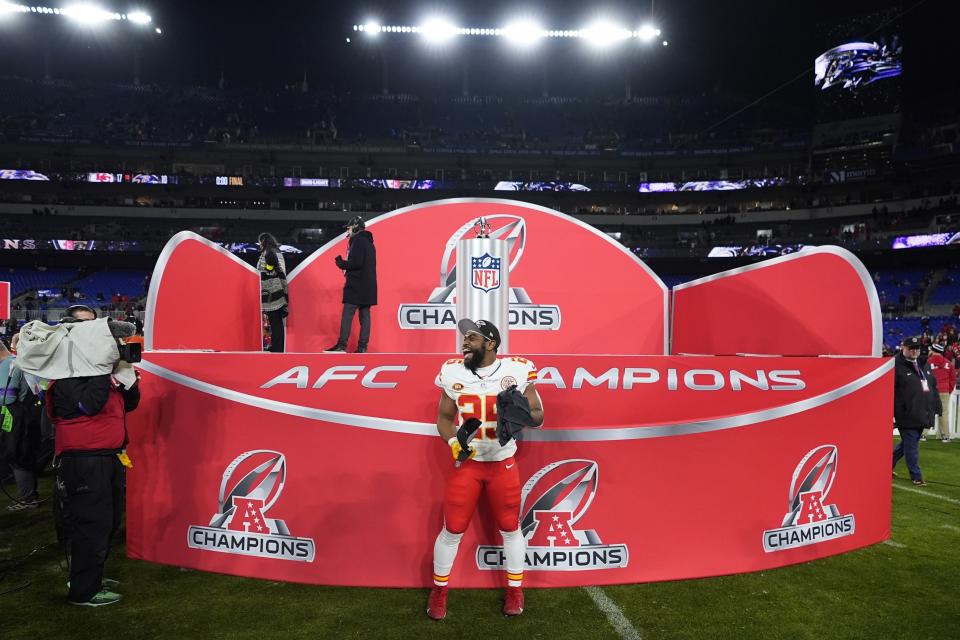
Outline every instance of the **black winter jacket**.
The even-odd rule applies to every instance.
[[[110,373],[104,375],[63,379],[56,382],[48,400],[52,404],[51,411],[53,416],[57,419],[73,419],[84,415],[91,416],[98,414],[104,407],[113,388]],[[121,388],[117,391],[122,394],[124,402],[124,410],[128,412],[135,410],[139,404],[140,396],[139,385],[134,385],[130,390]]]
[[[376,250],[374,246],[373,235],[368,231],[364,229],[350,238],[346,261],[338,256],[336,260],[337,266],[346,272],[346,281],[344,286],[342,302],[359,306],[371,306],[377,304]]]
[[[895,358],[894,417],[897,428],[920,430],[933,427],[935,423],[934,415],[943,412],[936,384],[936,380],[929,368],[925,367],[922,370],[930,390],[924,393],[921,378],[915,365],[898,353]]]

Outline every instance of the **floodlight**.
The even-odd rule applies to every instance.
[[[540,26],[535,23],[527,21],[521,21],[509,24],[501,30],[503,37],[520,46],[530,46],[537,43],[541,39],[547,34]]]
[[[148,24],[152,21],[152,17],[148,14],[144,12],[140,11],[136,11],[128,14],[127,17],[128,21],[132,22],[139,25],[144,25]]]
[[[661,32],[657,28],[649,24],[646,24],[641,26],[636,36],[644,42],[651,42]]]
[[[155,27],[155,33],[159,35],[163,35],[161,34],[163,33],[161,28],[157,27],[156,29]]]
[[[29,12],[29,7],[22,5],[12,3],[4,0],[0,0],[0,16],[13,13],[22,13]]]
[[[367,35],[371,37],[375,37],[379,35],[383,31],[387,31],[380,24],[375,22],[370,21],[365,23],[361,26],[361,30]]]
[[[94,24],[104,22],[113,19],[113,14],[98,6],[85,3],[67,6],[61,10],[61,13],[71,19],[84,24]]]
[[[458,29],[453,25],[445,20],[437,19],[426,21],[420,28],[420,33],[429,41],[437,43],[445,42],[457,35]]]
[[[600,21],[580,31],[580,37],[587,40],[591,44],[598,47],[605,47],[631,37],[631,31],[621,26],[605,21]]]

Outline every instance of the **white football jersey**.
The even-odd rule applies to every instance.
[[[513,456],[516,451],[516,441],[512,439],[504,446],[500,445],[496,435],[497,418],[496,411],[497,394],[515,384],[522,393],[529,384],[537,379],[536,365],[523,357],[504,356],[488,367],[479,368],[475,374],[465,367],[462,358],[449,360],[442,366],[435,382],[457,404],[459,412],[458,426],[471,417],[475,417],[483,422],[472,441],[477,451],[474,460],[485,462],[497,462]]]

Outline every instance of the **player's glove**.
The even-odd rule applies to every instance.
[[[455,461],[459,464],[476,456],[476,449],[471,443],[472,438],[477,430],[483,423],[477,418],[468,418],[459,428],[456,436],[448,440]]]
[[[459,463],[473,458],[476,454],[476,449],[472,444],[468,446],[466,450],[462,448],[456,437],[452,437],[447,441],[450,446],[454,460]]]

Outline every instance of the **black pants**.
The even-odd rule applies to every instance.
[[[285,335],[284,316],[282,310],[270,311],[266,313],[270,325],[271,337],[271,341],[270,352],[284,352]]]
[[[116,455],[92,455],[88,456],[64,454],[60,458],[56,477],[58,497],[60,501],[64,532],[68,539],[70,558],[70,584],[68,599],[74,602],[87,602],[100,591],[103,578],[103,567],[109,553],[111,538],[119,529],[122,517],[125,483],[125,470]]]
[[[364,305],[360,306],[347,303],[344,303],[343,306],[338,344],[346,349],[350,334],[354,315],[359,311],[359,315],[360,331],[358,343],[358,348],[366,349],[369,341],[371,326],[370,305]]]

